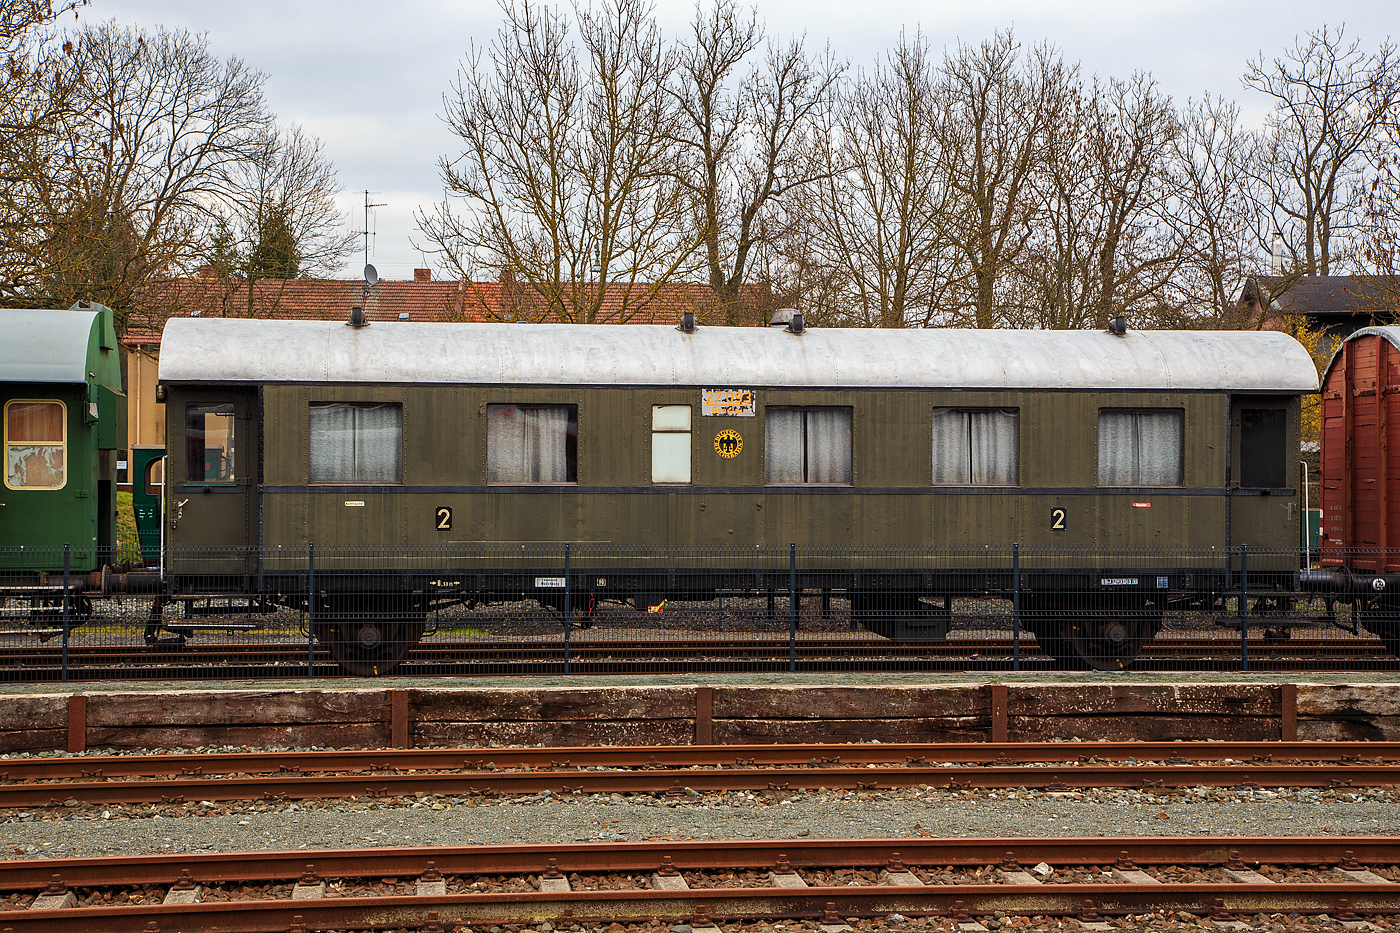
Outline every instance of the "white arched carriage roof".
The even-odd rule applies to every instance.
[[[702,327],[691,335],[667,325],[600,325],[378,322],[358,330],[337,322],[181,318],[168,321],[161,343],[160,380],[173,383],[341,383],[814,387],[1124,389],[1307,393],[1318,391],[1317,371],[1305,349],[1291,337],[1276,332],[1131,331],[1124,337],[1088,331],[917,329],[810,329],[798,337],[779,328]]]

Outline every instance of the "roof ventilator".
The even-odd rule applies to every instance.
[[[805,329],[803,312],[796,309],[780,309],[775,311],[770,320],[770,327],[781,327],[791,334],[801,335]]]
[[[407,321],[411,318],[409,312],[401,312],[398,316],[398,320],[403,321]]]
[[[369,326],[369,322],[362,306],[352,306],[349,319],[347,326],[358,328]]]
[[[1125,316],[1119,315],[1110,320],[1108,327],[1108,333],[1115,336],[1122,337],[1126,335],[1127,329],[1127,322]]]
[[[678,327],[679,330],[685,333],[696,333],[697,327],[694,312],[687,311],[682,314],[681,321]]]

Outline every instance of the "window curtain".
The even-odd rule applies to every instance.
[[[523,407],[512,405],[489,405],[488,410],[488,483],[565,483],[573,481],[569,475],[568,446],[570,431],[570,409],[566,406]]]
[[[1018,480],[1017,431],[1017,412],[1010,410],[968,411],[970,445],[970,471],[973,485],[1016,485]]]
[[[851,425],[851,413],[849,409],[839,408],[807,410],[803,412],[806,424],[806,448],[807,458],[806,481],[810,483],[850,484],[852,476]]]
[[[802,411],[795,409],[768,408],[765,412],[765,442],[766,482],[770,484],[791,484],[804,482],[804,448]]]
[[[1018,446],[1017,429],[1018,415],[1015,410],[986,410],[972,411],[949,409],[934,409],[933,414],[932,445],[933,483],[945,485],[1016,485],[1018,481]]]
[[[945,485],[966,485],[971,483],[971,465],[969,451],[967,412],[951,409],[934,409],[933,414],[932,449],[933,483]]]
[[[765,445],[766,483],[773,484],[820,483],[829,484],[849,484],[852,480],[852,433],[851,410],[844,408],[806,409],[768,408],[765,412]]]
[[[402,407],[398,404],[359,405],[350,403],[312,404],[310,411],[310,475],[312,483],[344,483],[389,484],[401,482],[402,472],[401,465]]]
[[[1179,411],[1105,412],[1099,414],[1099,484],[1107,486],[1172,486],[1182,484],[1183,415]]]
[[[64,485],[66,477],[66,449],[64,443],[63,408],[57,403],[24,403],[16,402],[9,405],[7,415],[6,479],[10,487],[53,488]]]

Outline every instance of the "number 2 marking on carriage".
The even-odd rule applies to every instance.
[[[438,507],[435,511],[435,515],[436,529],[440,531],[450,531],[452,527],[452,509],[449,507]]]
[[[1066,511],[1062,508],[1053,508],[1051,512],[1051,526],[1052,530],[1065,530]]]

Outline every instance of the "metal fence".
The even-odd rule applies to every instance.
[[[0,550],[0,680],[174,679],[637,672],[909,670],[1398,670],[1400,645],[1400,580],[1388,578],[1386,554],[1349,562],[1368,570],[1317,569],[1297,550],[978,547],[877,548],[788,546],[685,548],[494,544],[431,548],[297,548],[167,550],[156,563],[135,554],[28,548]]]

